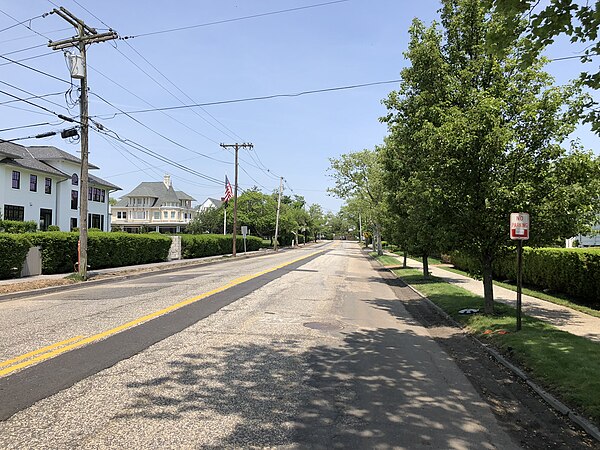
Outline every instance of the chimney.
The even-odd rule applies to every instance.
[[[168,190],[171,186],[171,180],[170,175],[166,174],[164,177],[163,181],[165,185],[167,188]]]

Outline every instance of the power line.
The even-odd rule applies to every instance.
[[[36,19],[40,18],[45,17],[45,14],[39,15],[19,22],[18,20],[11,16],[9,14],[2,10],[0,10],[0,14],[1,13],[16,21],[17,21],[17,23],[13,25],[0,30],[0,34],[1,33],[8,30],[28,22],[31,22]]]
[[[252,15],[229,19],[193,25],[162,30],[152,32],[142,33],[135,35],[125,36],[121,38],[123,40],[168,33],[187,30],[197,28],[245,20],[292,12],[331,5],[333,4],[344,3],[351,0],[336,0],[334,1],[304,6],[256,14]]]
[[[34,97],[31,98],[38,98],[46,102],[65,109],[69,111],[65,106],[60,104],[44,98],[46,96],[40,96],[28,91],[18,87],[10,83],[0,80],[0,84],[1,83],[19,91],[27,94]],[[27,99],[23,99],[24,102]]]
[[[97,94],[91,92],[91,94],[95,96],[110,106],[124,114],[131,119],[143,127],[166,140],[179,147],[204,157],[211,160],[227,164],[231,164],[232,163],[215,158],[192,149],[168,137],[145,124],[136,118],[125,112],[120,108],[114,105],[107,100]]]
[[[43,123],[38,123],[27,125],[13,127],[2,129],[0,129],[0,133],[1,132],[11,131],[21,129],[31,128],[48,125],[53,126],[59,125],[61,122],[56,123],[46,122],[41,122]]]
[[[159,154],[156,152],[132,140],[122,138],[112,130],[91,128],[96,132],[100,133],[119,141],[126,145],[131,147],[141,152],[161,161],[178,168],[181,170],[194,175],[211,182],[220,185],[222,184],[222,180],[217,179],[210,176],[189,168],[188,167]],[[111,131],[114,134],[110,134]]]
[[[55,76],[43,71],[27,65],[23,64],[18,61],[8,58],[4,56],[0,55],[0,58],[28,69],[43,75],[62,82],[71,85],[71,82],[61,78]]]
[[[34,96],[23,99],[26,100],[31,100],[35,99],[48,97],[53,96],[62,95],[65,93],[61,92],[57,92],[59,93],[53,93],[41,95]],[[23,100],[18,99],[20,100],[12,100],[4,102],[0,102],[0,106],[2,105],[6,105],[12,103],[18,102]]]
[[[97,117],[106,116],[105,119],[112,118],[122,114],[134,114],[161,111],[184,109],[199,107],[238,103],[280,98],[286,98],[297,97],[305,95],[353,89],[378,85],[397,83],[401,81],[399,78],[394,80],[390,80],[351,85],[320,89],[298,92],[299,93],[281,94],[277,94],[264,96],[260,96],[237,99],[200,103],[177,106],[163,107],[159,108],[124,111],[110,115],[104,115],[90,116],[93,117]]]
[[[14,95],[6,91],[0,90],[0,93],[23,102],[27,104],[31,105],[58,117],[63,120],[70,122],[81,124],[80,122],[70,117],[59,114],[43,106],[34,103],[27,100]]]
[[[88,68],[90,68],[109,81],[127,92],[140,100],[144,103],[154,108],[152,104],[140,96],[136,94],[129,89],[106,75],[88,64]],[[196,134],[218,145],[218,142],[203,134],[187,125],[181,121],[177,119],[171,115],[161,110],[161,113],[190,130]]]
[[[55,53],[53,52],[49,52],[51,53],[45,53],[29,57],[20,59],[21,60],[16,60],[16,62],[20,62],[38,58],[51,55]],[[12,60],[11,62],[9,62],[1,63],[0,66],[3,66],[13,64]]]
[[[31,46],[23,49],[17,50],[16,50],[3,54],[3,56],[11,55],[12,54],[19,53],[34,49],[44,47],[46,47],[46,44],[38,44],[40,45]]]

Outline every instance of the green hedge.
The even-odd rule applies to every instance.
[[[91,269],[97,269],[149,263],[167,260],[171,239],[166,236],[141,234],[90,232],[88,236],[88,263]],[[46,232],[31,235],[32,244],[42,247],[42,270],[43,274],[66,273],[74,271],[77,260],[77,245],[80,234],[73,232]]]
[[[37,224],[33,221],[26,221],[0,220],[0,232],[11,233],[18,233],[37,232]]]
[[[0,256],[0,279],[14,278],[19,276],[29,249],[31,246],[30,235],[16,234],[0,233]]]
[[[228,254],[232,254],[232,235],[227,235],[204,234],[200,235],[182,235],[182,258],[187,259]],[[254,236],[248,236],[246,244],[247,246],[247,251],[251,251],[260,250],[262,243],[262,239]],[[236,243],[236,248],[237,252],[243,252],[244,248],[243,239],[241,236],[237,236]]]
[[[592,303],[597,303],[600,298],[600,249],[523,248],[523,284],[544,289],[549,289]],[[494,278],[498,280],[516,280],[517,265],[515,251],[513,253],[497,260],[494,264],[493,269]],[[478,272],[479,266],[476,261],[464,255],[454,252],[450,261],[458,268],[474,273]]]

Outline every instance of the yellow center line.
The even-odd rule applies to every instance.
[[[54,357],[93,342],[98,341],[122,331],[136,326],[160,316],[181,308],[195,302],[224,291],[245,282],[303,260],[311,257],[323,252],[325,250],[320,250],[256,273],[239,277],[219,287],[212,290],[174,304],[162,309],[138,318],[108,330],[86,337],[80,336],[63,341],[34,351],[0,363],[0,367],[35,356],[35,357],[0,370],[0,376],[4,376],[15,371]]]
[[[56,343],[47,346],[16,357],[5,361],[0,363],[0,367],[11,365],[15,363],[34,356],[68,344],[82,339],[86,336],[75,336],[75,337]]]

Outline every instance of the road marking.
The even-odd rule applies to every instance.
[[[27,367],[54,357],[66,352],[103,339],[122,331],[136,326],[153,319],[228,289],[253,279],[324,252],[326,250],[320,250],[256,273],[239,277],[219,287],[212,290],[174,304],[162,309],[138,318],[116,327],[87,337],[80,336],[56,343],[51,345],[0,363],[0,367],[7,365],[12,361],[20,361],[35,356],[35,357],[0,370],[0,377],[7,375],[17,370]]]
[[[64,346],[68,344],[85,338],[85,336],[75,336],[75,337],[56,343],[47,346],[16,357],[2,362],[0,362],[0,367],[10,366],[22,360],[30,358],[39,354],[47,352],[58,347]],[[0,375],[3,373],[0,371]]]

